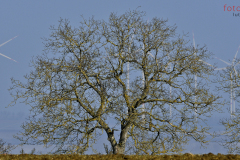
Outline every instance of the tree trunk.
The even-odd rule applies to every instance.
[[[113,154],[124,154],[125,150],[125,145],[120,145],[118,144],[115,148],[114,150],[113,148]]]
[[[117,144],[114,148],[113,146],[113,154],[124,154],[125,150],[125,145],[126,144],[122,145]]]
[[[125,150],[125,147],[127,139],[127,134],[129,129],[129,125],[128,127],[123,127],[125,128],[121,130],[120,139],[119,138],[119,143],[114,145],[111,143],[113,148],[113,154],[124,154]]]

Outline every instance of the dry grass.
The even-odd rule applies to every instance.
[[[230,154],[226,155],[220,154],[215,155],[211,153],[207,154],[200,155],[196,155],[187,153],[186,154],[180,155],[164,155],[152,156],[146,155],[142,156],[138,155],[33,155],[29,154],[11,155],[0,155],[0,160],[23,160],[21,159],[28,160],[106,160],[104,159],[113,160],[124,160],[122,159],[129,160],[211,160],[222,160],[227,159],[225,160],[232,159],[240,159],[240,155],[236,155]]]

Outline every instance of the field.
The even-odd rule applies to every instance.
[[[124,160],[122,159],[129,160],[211,160],[222,160],[226,159],[227,160],[236,159],[240,159],[240,155],[236,155],[230,154],[226,155],[220,154],[215,155],[211,153],[207,154],[200,155],[196,155],[187,153],[186,154],[178,155],[157,155],[159,156],[141,155],[33,155],[29,154],[11,155],[0,155],[0,160],[23,160],[21,159],[28,160],[102,160],[106,159],[111,160]]]

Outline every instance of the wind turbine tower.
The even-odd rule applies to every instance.
[[[197,99],[196,95],[195,96],[194,100],[195,99],[194,109],[195,107],[195,116],[197,117],[197,104],[196,106]],[[195,92],[194,90],[195,94],[196,94],[197,91],[197,75],[196,72],[194,76],[195,78]],[[193,35],[193,40],[194,50],[194,54],[196,58],[196,51],[195,53],[196,49],[195,44],[194,32]],[[196,119],[197,119],[197,118],[196,118]]]

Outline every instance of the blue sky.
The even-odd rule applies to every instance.
[[[232,60],[240,44],[240,16],[233,16],[233,13],[240,13],[237,11],[227,11],[227,7],[231,6],[240,6],[240,2],[236,0],[227,1],[219,0],[204,1],[176,0],[114,0],[116,1],[108,0],[73,0],[69,1],[65,0],[54,0],[50,1],[46,0],[37,1],[25,0],[10,0],[6,1],[1,1],[0,8],[0,44],[18,35],[18,37],[0,48],[1,53],[19,62],[17,63],[0,55],[0,133],[0,137],[6,141],[15,144],[20,143],[12,136],[20,130],[20,126],[29,113],[29,107],[24,104],[18,103],[13,107],[5,108],[11,102],[12,98],[8,91],[11,85],[10,77],[13,77],[21,81],[26,82],[22,76],[29,73],[31,69],[28,65],[33,56],[41,55],[43,49],[42,38],[50,35],[49,27],[52,25],[58,26],[60,17],[64,19],[66,18],[70,20],[72,26],[78,27],[82,15],[86,18],[93,16],[97,19],[102,19],[107,20],[111,12],[122,14],[129,10],[136,9],[139,5],[141,10],[146,12],[146,19],[151,19],[154,17],[158,17],[169,20],[168,24],[172,25],[176,24],[178,34],[189,33],[189,39],[192,44],[192,31],[194,31],[196,44],[202,46],[206,44],[208,49],[216,56],[227,61]],[[202,149],[197,143],[191,142],[187,148],[187,152],[199,154],[211,152],[214,153],[226,153],[225,149],[215,143],[210,143],[207,149]],[[214,59],[207,62],[212,63],[216,63],[219,68],[227,66],[222,62]],[[217,116],[212,117],[216,119],[214,126],[218,129]],[[28,152],[32,146],[22,146]],[[220,116],[228,117],[230,113],[226,113]],[[229,94],[224,94],[226,99],[229,100]],[[225,11],[223,6],[227,3]],[[13,152],[18,154],[18,149]],[[42,147],[35,147],[39,150]],[[225,108],[230,107],[227,104]]]

